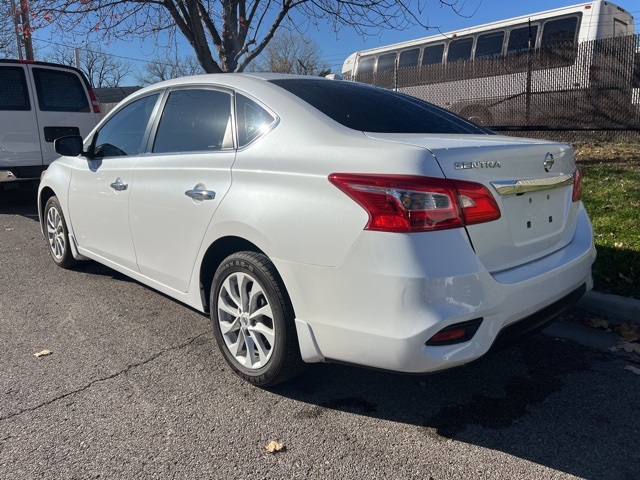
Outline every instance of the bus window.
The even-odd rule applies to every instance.
[[[479,36],[477,40],[475,58],[490,57],[496,57],[501,55],[505,34],[504,32],[499,32],[495,33],[490,33]]]
[[[541,47],[546,47],[563,43],[574,43],[576,40],[578,18],[574,16],[546,22],[543,27],[541,42]]]
[[[399,57],[399,68],[410,67],[416,67],[418,64],[419,52],[419,48],[414,48],[414,49],[402,51]]]
[[[394,70],[395,68],[396,53],[381,55],[378,59],[377,70],[375,71],[380,72],[385,71]]]
[[[537,24],[536,25],[526,26],[520,28],[516,28],[510,31],[507,49],[507,54],[519,52],[528,50],[530,46],[531,49],[535,48],[535,44],[537,35],[538,28]]]
[[[463,38],[456,40],[452,41],[449,45],[447,57],[447,63],[456,61],[467,60],[471,59],[471,55],[473,44],[473,38]]]
[[[373,73],[375,62],[375,56],[370,56],[368,57],[361,57],[358,62],[357,71],[357,75]]]
[[[436,45],[430,46],[424,48],[422,63],[423,66],[427,65],[440,64],[442,63],[444,50],[444,44],[440,44]]]

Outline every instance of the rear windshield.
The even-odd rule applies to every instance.
[[[344,126],[355,130],[367,132],[388,133],[487,134],[491,132],[475,125],[439,107],[410,96],[354,82],[298,79],[278,79],[271,82],[292,93]]]

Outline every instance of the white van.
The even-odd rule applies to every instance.
[[[0,188],[5,182],[39,179],[42,171],[58,156],[54,149],[54,140],[62,136],[73,135],[86,136],[97,123],[100,111],[98,101],[86,78],[80,70],[67,66],[42,62],[11,60],[0,60]]]

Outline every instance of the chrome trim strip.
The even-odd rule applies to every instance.
[[[491,182],[491,184],[497,191],[501,195],[508,195],[517,194],[554,189],[573,184],[574,174],[562,174],[562,175],[551,177],[545,177],[525,180],[503,181]]]

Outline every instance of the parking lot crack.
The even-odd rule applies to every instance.
[[[111,380],[129,372],[134,369],[154,361],[165,354],[182,349],[191,345],[209,332],[203,332],[180,344],[172,346],[154,354],[147,358],[139,362],[129,364],[124,368],[110,375],[95,379],[83,386],[74,390],[62,394],[51,399],[36,405],[22,409],[19,411],[0,417],[0,421],[8,420],[40,409],[46,407],[66,398],[83,392],[97,384]]]

